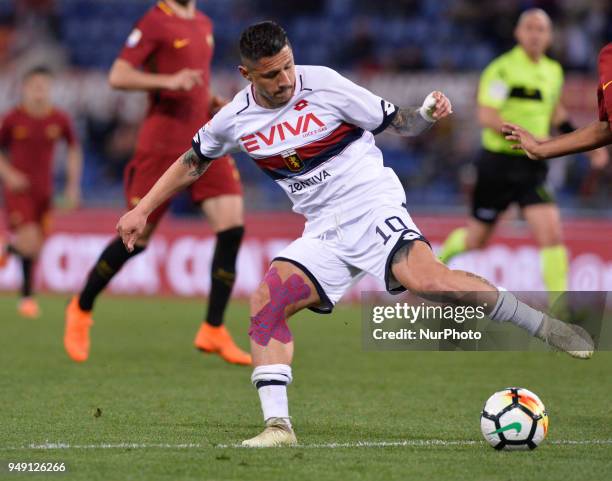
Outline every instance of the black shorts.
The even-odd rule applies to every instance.
[[[477,162],[477,179],[474,191],[472,205],[472,216],[483,223],[494,223],[502,212],[508,208],[510,204],[516,203],[522,208],[531,205],[554,202],[554,198],[545,184],[548,170],[547,162],[534,160],[521,155],[501,154],[483,150]]]

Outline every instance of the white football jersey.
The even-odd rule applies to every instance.
[[[397,113],[397,107],[328,68],[320,66],[296,66],[296,85],[293,97],[286,105],[275,109],[264,108],[256,103],[251,85],[243,89],[204,126],[194,135],[193,148],[203,158],[213,159],[237,151],[244,152],[287,193],[294,206],[293,210],[307,217],[307,230],[312,234],[325,231],[330,224],[358,217],[377,204],[384,203],[400,204],[405,202],[405,194],[398,178],[392,170],[384,167],[382,154],[374,142],[374,135],[384,130]]]

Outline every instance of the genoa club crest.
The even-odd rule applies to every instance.
[[[287,168],[292,172],[300,172],[304,167],[304,163],[297,152],[292,149],[281,153],[281,155]]]

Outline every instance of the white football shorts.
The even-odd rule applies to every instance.
[[[273,260],[290,262],[303,270],[316,287],[322,302],[320,306],[311,308],[314,312],[329,313],[347,290],[367,273],[385,281],[386,290],[391,293],[399,293],[406,290],[394,277],[391,271],[391,264],[394,254],[403,246],[417,240],[429,243],[423,236],[404,206],[383,205],[374,208],[360,217],[338,224],[318,236],[309,236],[307,231],[278,254]]]

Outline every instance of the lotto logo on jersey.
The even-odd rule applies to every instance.
[[[306,100],[302,99],[301,100],[297,102],[294,106],[294,110],[300,111],[301,110],[308,106],[308,102]]]
[[[305,137],[316,133],[326,129],[325,125],[313,112],[301,115],[292,121],[285,121],[274,125],[264,132],[260,131],[243,137],[240,140],[244,149],[249,153],[258,150],[264,146],[271,146],[284,141],[288,138],[299,136]]]
[[[396,109],[395,105],[391,103],[384,100],[382,102],[382,107],[385,118],[393,113]]]

